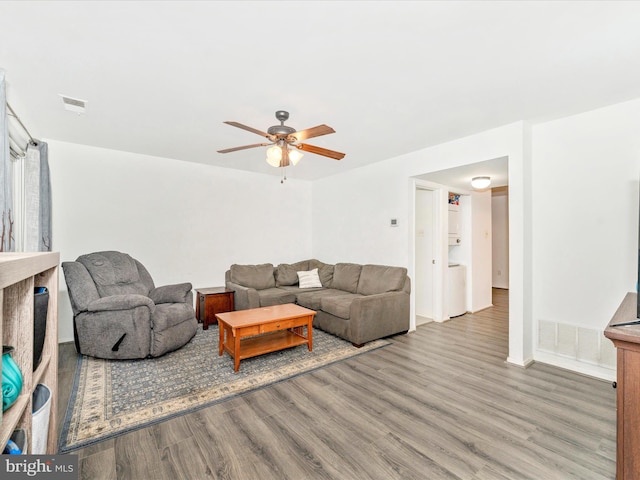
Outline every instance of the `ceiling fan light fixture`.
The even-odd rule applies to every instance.
[[[477,177],[473,177],[471,181],[471,186],[475,189],[481,190],[484,189],[488,188],[491,184],[491,178],[487,176],[479,176]]]
[[[267,149],[267,155],[266,160],[268,164],[274,167],[279,167],[282,159],[282,152],[281,148],[277,145],[273,145]]]
[[[291,163],[295,166],[300,160],[303,156],[303,153],[296,149],[291,149],[293,150],[289,150],[289,159]]]

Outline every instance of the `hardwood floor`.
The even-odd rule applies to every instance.
[[[82,479],[168,480],[233,479],[243,480],[290,479],[475,479],[615,479],[615,391],[612,384],[540,364],[524,369],[506,364],[508,334],[507,291],[494,290],[494,307],[475,314],[467,314],[442,324],[432,323],[421,326],[413,333],[392,338],[393,345],[187,415],[77,451]],[[59,390],[62,420],[73,378],[75,351],[72,344],[61,345]]]

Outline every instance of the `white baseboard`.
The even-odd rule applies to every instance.
[[[506,361],[508,363],[512,365],[524,368],[527,368],[534,363],[534,362],[533,358],[530,358],[522,360],[523,361],[517,360],[517,361],[511,357],[508,357]]]
[[[485,310],[494,306],[493,304],[489,304],[486,306],[482,307],[472,310],[471,310],[467,313],[475,313],[479,312],[483,310]]]
[[[553,366],[603,380],[610,381],[616,380],[616,370],[602,366],[579,361],[578,359],[569,358],[537,350],[539,351],[534,352],[534,361]]]

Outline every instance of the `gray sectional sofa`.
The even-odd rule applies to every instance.
[[[276,267],[269,263],[257,265],[232,265],[226,273],[226,286],[234,291],[235,309],[240,310],[289,303],[295,303],[317,312],[313,323],[314,327],[338,336],[359,346],[376,339],[408,331],[410,311],[410,281],[405,268],[379,265],[364,265],[349,263],[326,264],[314,259],[289,264],[281,264]],[[316,269],[321,286],[301,289],[297,272],[307,272]]]

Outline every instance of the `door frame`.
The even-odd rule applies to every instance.
[[[448,189],[442,185],[432,182],[411,178],[409,191],[410,195],[409,247],[408,272],[410,278],[416,280],[416,261],[415,257],[416,239],[416,190],[428,190],[433,192],[433,206],[434,210],[433,221],[433,258],[435,262],[433,268],[433,321],[441,322],[448,319],[448,314],[444,300],[448,259],[447,242],[448,234],[446,221],[443,217],[443,206],[448,202]],[[410,331],[416,330],[416,294],[410,296]],[[416,292],[416,285],[412,290]]]

